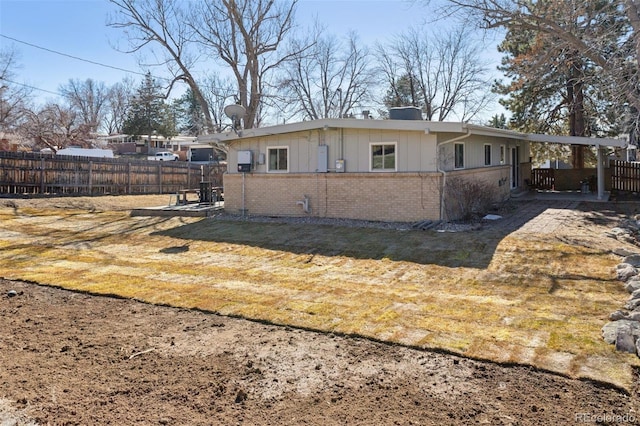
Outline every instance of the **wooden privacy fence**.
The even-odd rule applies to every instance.
[[[550,190],[554,189],[555,185],[555,180],[554,169],[537,168],[531,170],[531,180],[530,185],[532,188],[544,190]]]
[[[136,160],[121,158],[100,158],[55,156],[50,154],[28,153],[0,152],[0,194],[67,194],[90,195],[119,194],[152,194],[173,193],[190,188],[198,188],[202,181],[211,182],[213,186],[222,186],[222,175],[226,169],[226,165],[199,165],[176,161],[171,162]]]
[[[621,191],[640,192],[640,163],[615,160],[610,160],[611,180],[611,189]]]

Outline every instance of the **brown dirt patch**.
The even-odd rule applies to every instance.
[[[0,280],[0,374],[1,398],[11,401],[10,410],[0,411],[0,424],[11,424],[11,416],[22,416],[19,425],[31,419],[39,424],[174,424],[178,425],[243,424],[279,425],[284,424],[504,424],[534,425],[580,423],[581,416],[638,419],[638,391],[630,396],[586,381],[573,380],[523,367],[509,367],[359,339],[268,325],[193,311],[143,304],[135,301],[94,296],[20,282]],[[20,294],[15,297],[5,296],[11,288]]]

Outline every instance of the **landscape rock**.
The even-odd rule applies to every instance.
[[[632,231],[625,227],[621,226],[619,227],[612,228],[609,232],[605,233],[606,236],[617,239],[617,240],[633,244],[636,242],[636,238],[634,236]]]
[[[610,314],[609,319],[612,321],[617,321],[622,319],[626,319],[628,318],[630,314],[626,311],[621,310],[617,310]]]
[[[621,227],[614,227],[608,232],[612,235],[617,236],[627,234],[631,233],[628,230]]]
[[[611,344],[615,344],[618,339],[619,330],[622,328],[628,329],[628,334],[632,335],[637,340],[640,336],[640,322],[623,319],[618,321],[608,323],[603,326],[602,331],[603,338],[607,343]]]
[[[640,289],[640,280],[638,279],[631,279],[625,283],[625,290],[630,293],[632,293],[635,291]]]
[[[636,354],[637,353],[636,342],[637,338],[631,326],[625,324],[617,328],[616,339],[615,344],[616,350],[624,352]],[[640,326],[637,333],[640,334]]]
[[[640,311],[636,310],[629,313],[628,317],[624,318],[626,319],[634,321],[640,321]]]
[[[624,227],[633,231],[638,231],[640,230],[640,226],[639,217],[637,214],[636,216],[624,222]]]
[[[612,253],[622,257],[626,257],[629,256],[637,254],[625,248],[621,247],[620,247],[613,250],[612,249]]]
[[[628,256],[623,259],[622,263],[629,264],[636,268],[640,267],[640,254],[635,254]]]
[[[602,336],[606,343],[610,344],[614,344],[616,340],[617,330],[618,329],[617,324],[619,321],[615,322],[611,322],[604,325],[602,329]]]
[[[638,270],[632,265],[627,263],[622,263],[617,265],[616,269],[617,279],[620,281],[626,281],[638,274]]]
[[[633,299],[629,301],[624,305],[624,308],[630,310],[634,310],[639,307],[640,307],[640,299]]]

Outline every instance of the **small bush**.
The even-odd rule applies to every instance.
[[[491,208],[493,201],[493,189],[487,182],[471,180],[461,177],[448,177],[446,181],[445,192],[445,209],[446,217],[450,220],[463,220],[467,221],[479,216],[484,216]]]

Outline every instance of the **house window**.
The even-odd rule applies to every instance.
[[[500,163],[501,165],[505,164],[506,160],[506,150],[505,145],[500,145]]]
[[[370,144],[371,155],[370,160],[371,161],[370,166],[371,171],[396,171],[396,143],[386,143],[382,144]]]
[[[463,169],[464,167],[464,144],[462,143],[455,143],[454,146],[454,168],[457,169]]]
[[[288,147],[271,147],[267,149],[268,153],[268,172],[288,172]]]
[[[491,145],[489,144],[485,144],[484,147],[484,164],[485,166],[489,166],[492,164],[491,155]]]

